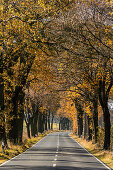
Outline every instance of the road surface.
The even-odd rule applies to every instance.
[[[0,166],[0,170],[105,170],[110,169],[105,165],[103,164],[98,160],[90,154],[76,142],[69,136],[67,132],[58,132],[56,133],[52,133],[45,137],[43,139],[28,150],[22,154],[21,154],[10,160]]]

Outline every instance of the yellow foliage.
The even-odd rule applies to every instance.
[[[89,115],[87,116],[92,117],[91,106],[93,104],[89,103],[86,103],[88,104],[84,104],[84,111]]]
[[[108,41],[107,39],[107,45],[113,45],[113,41],[109,39]]]

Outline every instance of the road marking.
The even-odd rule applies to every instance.
[[[105,167],[110,170],[112,169],[109,167],[96,157],[93,155],[88,151],[80,144],[70,136],[69,137],[80,146],[88,153],[90,154],[88,155],[90,155],[96,159],[98,161]],[[68,135],[69,135],[69,134],[68,133]]]
[[[53,164],[53,167],[56,167],[56,164]]]

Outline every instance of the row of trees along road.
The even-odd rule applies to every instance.
[[[81,1],[76,3],[76,5],[72,5],[71,9],[64,14],[60,13],[60,17],[56,19],[53,23],[49,25],[50,29],[53,29],[52,34],[50,30],[50,36],[52,40],[58,44],[57,49],[60,56],[60,60],[61,66],[60,74],[65,77],[66,81],[65,87],[67,86],[66,90],[70,90],[71,85],[75,89],[71,91],[78,93],[80,97],[75,96],[74,100],[75,106],[78,112],[78,127],[79,137],[82,133],[83,129],[83,115],[84,111],[83,109],[84,105],[89,106],[92,113],[92,115],[87,115],[88,119],[88,125],[93,124],[95,142],[97,142],[98,130],[98,105],[100,104],[102,108],[103,112],[104,120],[105,136],[104,143],[104,149],[110,149],[110,137],[111,133],[110,132],[111,126],[110,119],[110,115],[108,107],[108,102],[109,94],[113,84],[113,69],[112,71],[113,63],[113,43],[112,12],[112,4],[108,6],[108,5],[105,1],[101,1],[85,2]],[[92,139],[91,131],[89,128],[89,139]],[[55,27],[57,23],[57,28]]]
[[[24,100],[25,96],[24,89],[28,80],[29,75],[35,59],[39,57],[39,53],[43,51],[46,53],[49,43],[45,35],[44,30],[45,26],[49,20],[50,17],[56,15],[59,10],[64,10],[69,3],[68,1],[60,2],[55,1],[51,2],[45,1],[32,1],[34,0],[28,1],[24,0],[20,1],[16,0],[14,1],[4,0],[0,2],[0,17],[1,15],[0,24],[0,77],[1,83],[0,94],[1,94],[0,98],[0,102],[1,112],[0,110],[1,118],[1,137],[7,146],[7,138],[9,138],[12,142],[16,143],[20,141],[22,136],[22,130],[21,132],[20,139],[18,139],[19,130],[23,128],[22,125],[24,114]],[[43,70],[43,66],[38,67]],[[40,60],[43,59],[43,55],[42,55]]]
[[[37,126],[40,132],[47,128],[47,123],[43,129],[44,124],[42,120],[47,120],[46,113],[42,115],[40,111],[51,110],[51,114],[55,113],[59,107],[60,100],[62,100],[62,91],[68,91],[75,94],[70,96],[76,107],[78,133],[80,137],[84,128],[84,136],[85,134],[85,117],[87,117],[87,124],[90,141],[92,138],[92,134],[94,134],[95,142],[97,142],[98,130],[98,105],[101,105],[103,111],[105,132],[104,145],[104,149],[110,149],[110,129],[111,131],[110,116],[108,106],[108,102],[109,94],[112,94],[113,76],[112,72],[113,56],[112,5],[111,1],[108,2],[104,0],[100,1],[95,0],[85,1],[67,0],[63,1],[40,1],[26,0],[16,1],[5,0],[0,2],[0,54],[0,78],[1,82],[0,87],[0,130],[1,138],[7,146],[7,138],[9,138],[11,142],[18,143],[22,141],[23,119],[25,119],[28,131],[28,135],[30,138],[30,126],[31,128],[31,133],[34,137],[37,133],[37,129],[35,120],[40,120],[40,124]],[[75,122],[76,120],[76,115],[70,114],[65,115]],[[68,94],[63,96],[67,98]],[[93,131],[91,128],[91,123],[93,127]],[[31,111],[29,113],[29,106]],[[28,100],[32,100],[29,103]]]

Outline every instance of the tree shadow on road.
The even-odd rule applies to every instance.
[[[60,166],[54,167],[50,166],[52,167],[48,166],[26,166],[18,165],[14,166],[10,165],[6,165],[8,166],[0,167],[0,170],[54,170],[52,169],[57,170],[106,170],[106,168],[98,168],[96,167],[92,169],[91,165],[90,167],[81,167],[83,168],[79,167],[77,167],[73,166],[75,167],[71,166]]]

